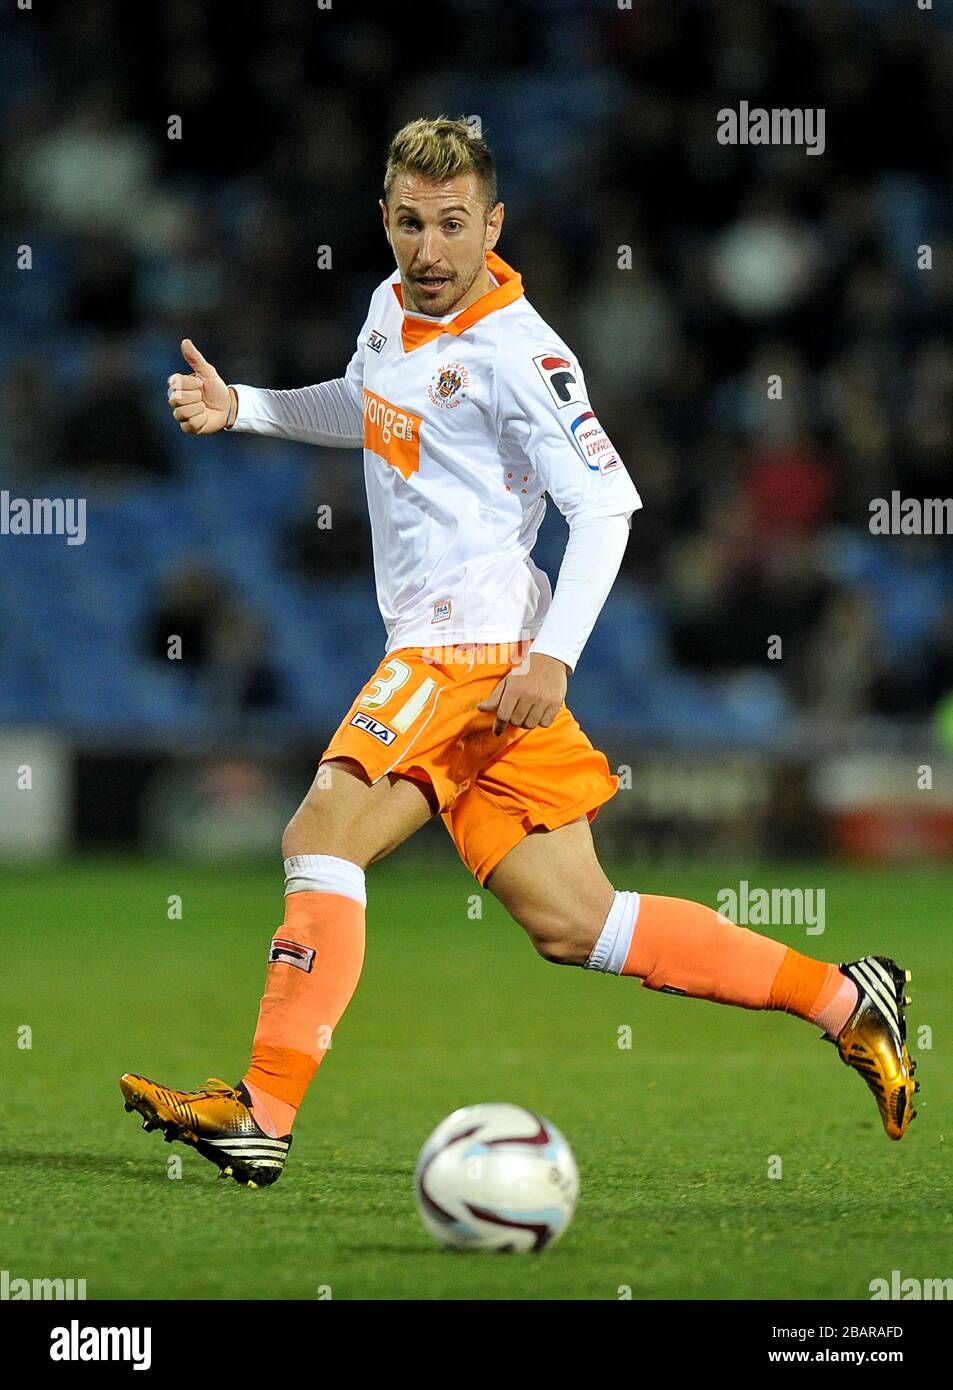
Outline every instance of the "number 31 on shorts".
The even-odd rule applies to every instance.
[[[359,703],[361,709],[379,711],[406,685],[412,674],[411,667],[402,660],[395,658],[385,662]],[[406,732],[424,709],[436,687],[436,683],[432,677],[426,677],[386,719],[393,729],[400,733]]]

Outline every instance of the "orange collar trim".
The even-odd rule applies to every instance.
[[[486,267],[498,281],[497,285],[447,322],[435,322],[405,314],[401,334],[404,351],[410,352],[445,333],[459,335],[491,313],[519,299],[524,293],[521,275],[500,258],[495,252],[491,251],[486,254]],[[403,309],[403,297],[400,283],[396,282],[393,287],[396,296]]]

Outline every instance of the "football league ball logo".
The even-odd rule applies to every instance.
[[[456,408],[465,397],[471,380],[465,367],[460,362],[451,362],[439,368],[428,388],[428,396],[432,403],[438,407],[450,409]]]

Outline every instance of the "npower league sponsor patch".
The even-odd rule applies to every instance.
[[[623,466],[613,445],[593,412],[589,410],[578,416],[570,426],[571,432],[589,470],[605,475]]]

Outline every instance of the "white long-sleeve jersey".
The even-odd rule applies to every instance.
[[[628,531],[621,522],[642,504],[626,469],[591,408],[582,372],[566,345],[527,302],[519,275],[491,251],[486,262],[496,287],[469,307],[442,320],[404,311],[398,271],[376,288],[345,378],[297,390],[271,391],[239,385],[235,429],[338,447],[362,445],[378,599],[388,636],[387,649],[525,641],[574,667],[618,568]],[[561,575],[567,578],[565,599],[558,584],[554,623],[543,626],[553,599],[548,579],[530,557],[545,510],[544,493],[548,493],[570,524],[570,539]],[[581,582],[585,563],[582,545],[595,542],[591,587]]]

